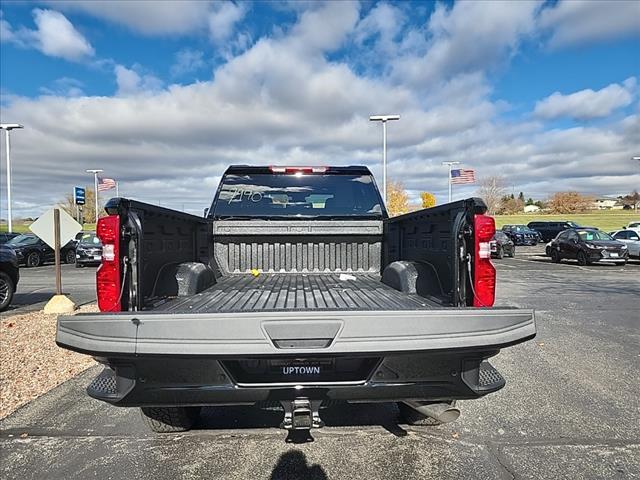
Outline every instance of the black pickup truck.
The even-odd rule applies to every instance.
[[[105,368],[88,387],[88,395],[115,405],[142,407],[143,417],[152,429],[161,433],[190,429],[202,406],[282,404],[284,429],[306,429],[323,426],[319,409],[331,402],[397,402],[404,421],[417,425],[453,421],[460,415],[454,400],[478,398],[502,388],[506,381],[487,360],[502,349],[535,337],[534,313],[528,309],[492,308],[495,296],[496,274],[490,259],[490,244],[496,226],[481,199],[473,198],[389,218],[371,173],[366,167],[272,167],[232,166],[225,172],[206,218],[121,198],[110,199],[96,229],[103,245],[103,260],[97,272],[98,312],[58,318],[57,345],[94,356]]]

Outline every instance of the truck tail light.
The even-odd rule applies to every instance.
[[[493,305],[495,301],[496,279],[496,271],[491,261],[491,242],[492,238],[495,233],[495,222],[494,218],[489,216],[476,214],[474,217],[474,248],[475,246],[473,284],[474,296],[473,305],[477,307],[489,307]]]
[[[96,231],[97,236],[101,241],[103,246],[102,263],[97,269],[96,278],[96,283],[98,303],[100,311],[107,312],[121,311],[121,300],[120,295],[122,282],[121,278],[120,251],[120,220],[118,215],[109,215],[98,220]]]
[[[305,174],[320,173],[324,173],[327,171],[327,167],[321,166],[303,166],[299,167],[279,166],[270,166],[271,173],[279,173],[299,175]]]

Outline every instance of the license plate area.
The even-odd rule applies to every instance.
[[[296,384],[351,383],[363,383],[368,379],[380,361],[380,357],[346,358],[308,357],[306,358],[284,358],[264,359],[230,360],[221,362],[237,385],[278,384]]]

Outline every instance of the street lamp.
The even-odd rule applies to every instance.
[[[102,173],[104,170],[100,169],[89,169],[85,171],[88,173],[92,173],[94,176],[94,189],[95,211],[95,221],[97,225],[98,219],[98,173]]]
[[[387,141],[387,137],[386,122],[388,121],[397,120],[401,119],[399,115],[374,115],[369,117],[369,121],[378,121],[382,122],[383,128],[383,198],[386,205],[387,199],[387,193],[386,195],[387,187],[387,146],[386,148]]]
[[[451,203],[452,199],[452,189],[451,176],[452,166],[460,164],[460,162],[456,161],[451,161],[449,162],[442,162],[442,165],[446,165],[449,167],[448,184],[448,203]]]
[[[11,174],[10,151],[10,131],[14,129],[20,129],[24,128],[23,125],[19,124],[0,123],[0,130],[6,130],[6,154],[7,176],[7,201],[8,207],[7,211],[8,217],[8,232],[12,234],[12,210],[11,187]]]

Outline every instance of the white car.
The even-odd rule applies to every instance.
[[[615,239],[623,242],[628,246],[629,257],[640,258],[640,229],[633,229],[633,227],[622,230],[618,230],[609,233]]]
[[[640,233],[640,221],[631,221],[633,222],[629,222],[626,228],[634,231],[637,233]]]

